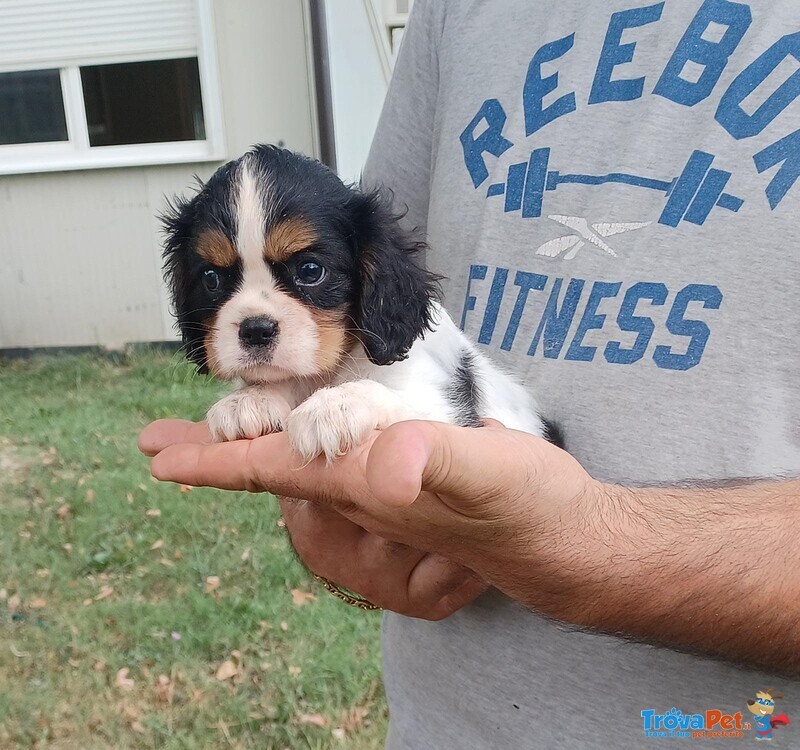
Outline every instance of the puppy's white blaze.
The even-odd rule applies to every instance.
[[[265,238],[267,217],[265,211],[268,188],[264,180],[259,180],[247,157],[240,162],[238,178],[238,192],[236,202],[236,225],[237,229],[236,240],[237,251],[242,259],[243,271],[243,285],[258,284],[268,284],[270,288],[274,287],[274,279],[265,262],[264,255]]]

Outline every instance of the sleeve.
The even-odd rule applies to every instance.
[[[395,209],[407,212],[403,221],[406,227],[426,233],[430,191],[434,125],[439,82],[438,45],[442,30],[445,0],[416,0],[405,31],[395,68],[362,177],[362,186],[367,189],[385,186],[393,192]]]

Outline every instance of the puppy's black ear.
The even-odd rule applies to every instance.
[[[186,356],[197,365],[198,371],[204,374],[208,372],[204,342],[202,323],[196,304],[192,302],[193,293],[190,280],[189,257],[190,247],[193,237],[198,196],[189,199],[177,196],[169,202],[166,210],[160,217],[165,235],[163,255],[164,263],[164,276],[170,292],[173,311],[176,317]]]
[[[400,227],[398,216],[392,213],[389,196],[377,191],[372,193],[354,193],[356,226],[357,258],[360,269],[360,292],[355,311],[357,328],[354,332],[371,361],[379,365],[387,365],[405,358],[412,345],[432,324],[432,304],[439,294],[438,277],[424,269],[422,256],[425,246]]]

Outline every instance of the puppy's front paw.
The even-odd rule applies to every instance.
[[[289,402],[282,396],[262,386],[249,386],[228,395],[212,406],[207,415],[207,419],[212,438],[216,442],[221,442],[240,439],[251,439],[282,430],[291,409]]]
[[[375,405],[359,393],[355,383],[323,388],[314,393],[289,414],[286,429],[290,442],[295,451],[306,460],[310,460],[323,453],[329,461],[360,444],[378,424]]]

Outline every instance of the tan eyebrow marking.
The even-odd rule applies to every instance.
[[[230,267],[237,261],[238,255],[231,241],[219,230],[211,229],[203,232],[197,239],[196,248],[197,253],[204,259],[215,266],[220,267]]]
[[[266,239],[264,254],[267,259],[274,262],[284,262],[293,254],[314,244],[318,241],[318,235],[310,224],[304,219],[300,217],[292,217],[281,222],[272,228]]]

